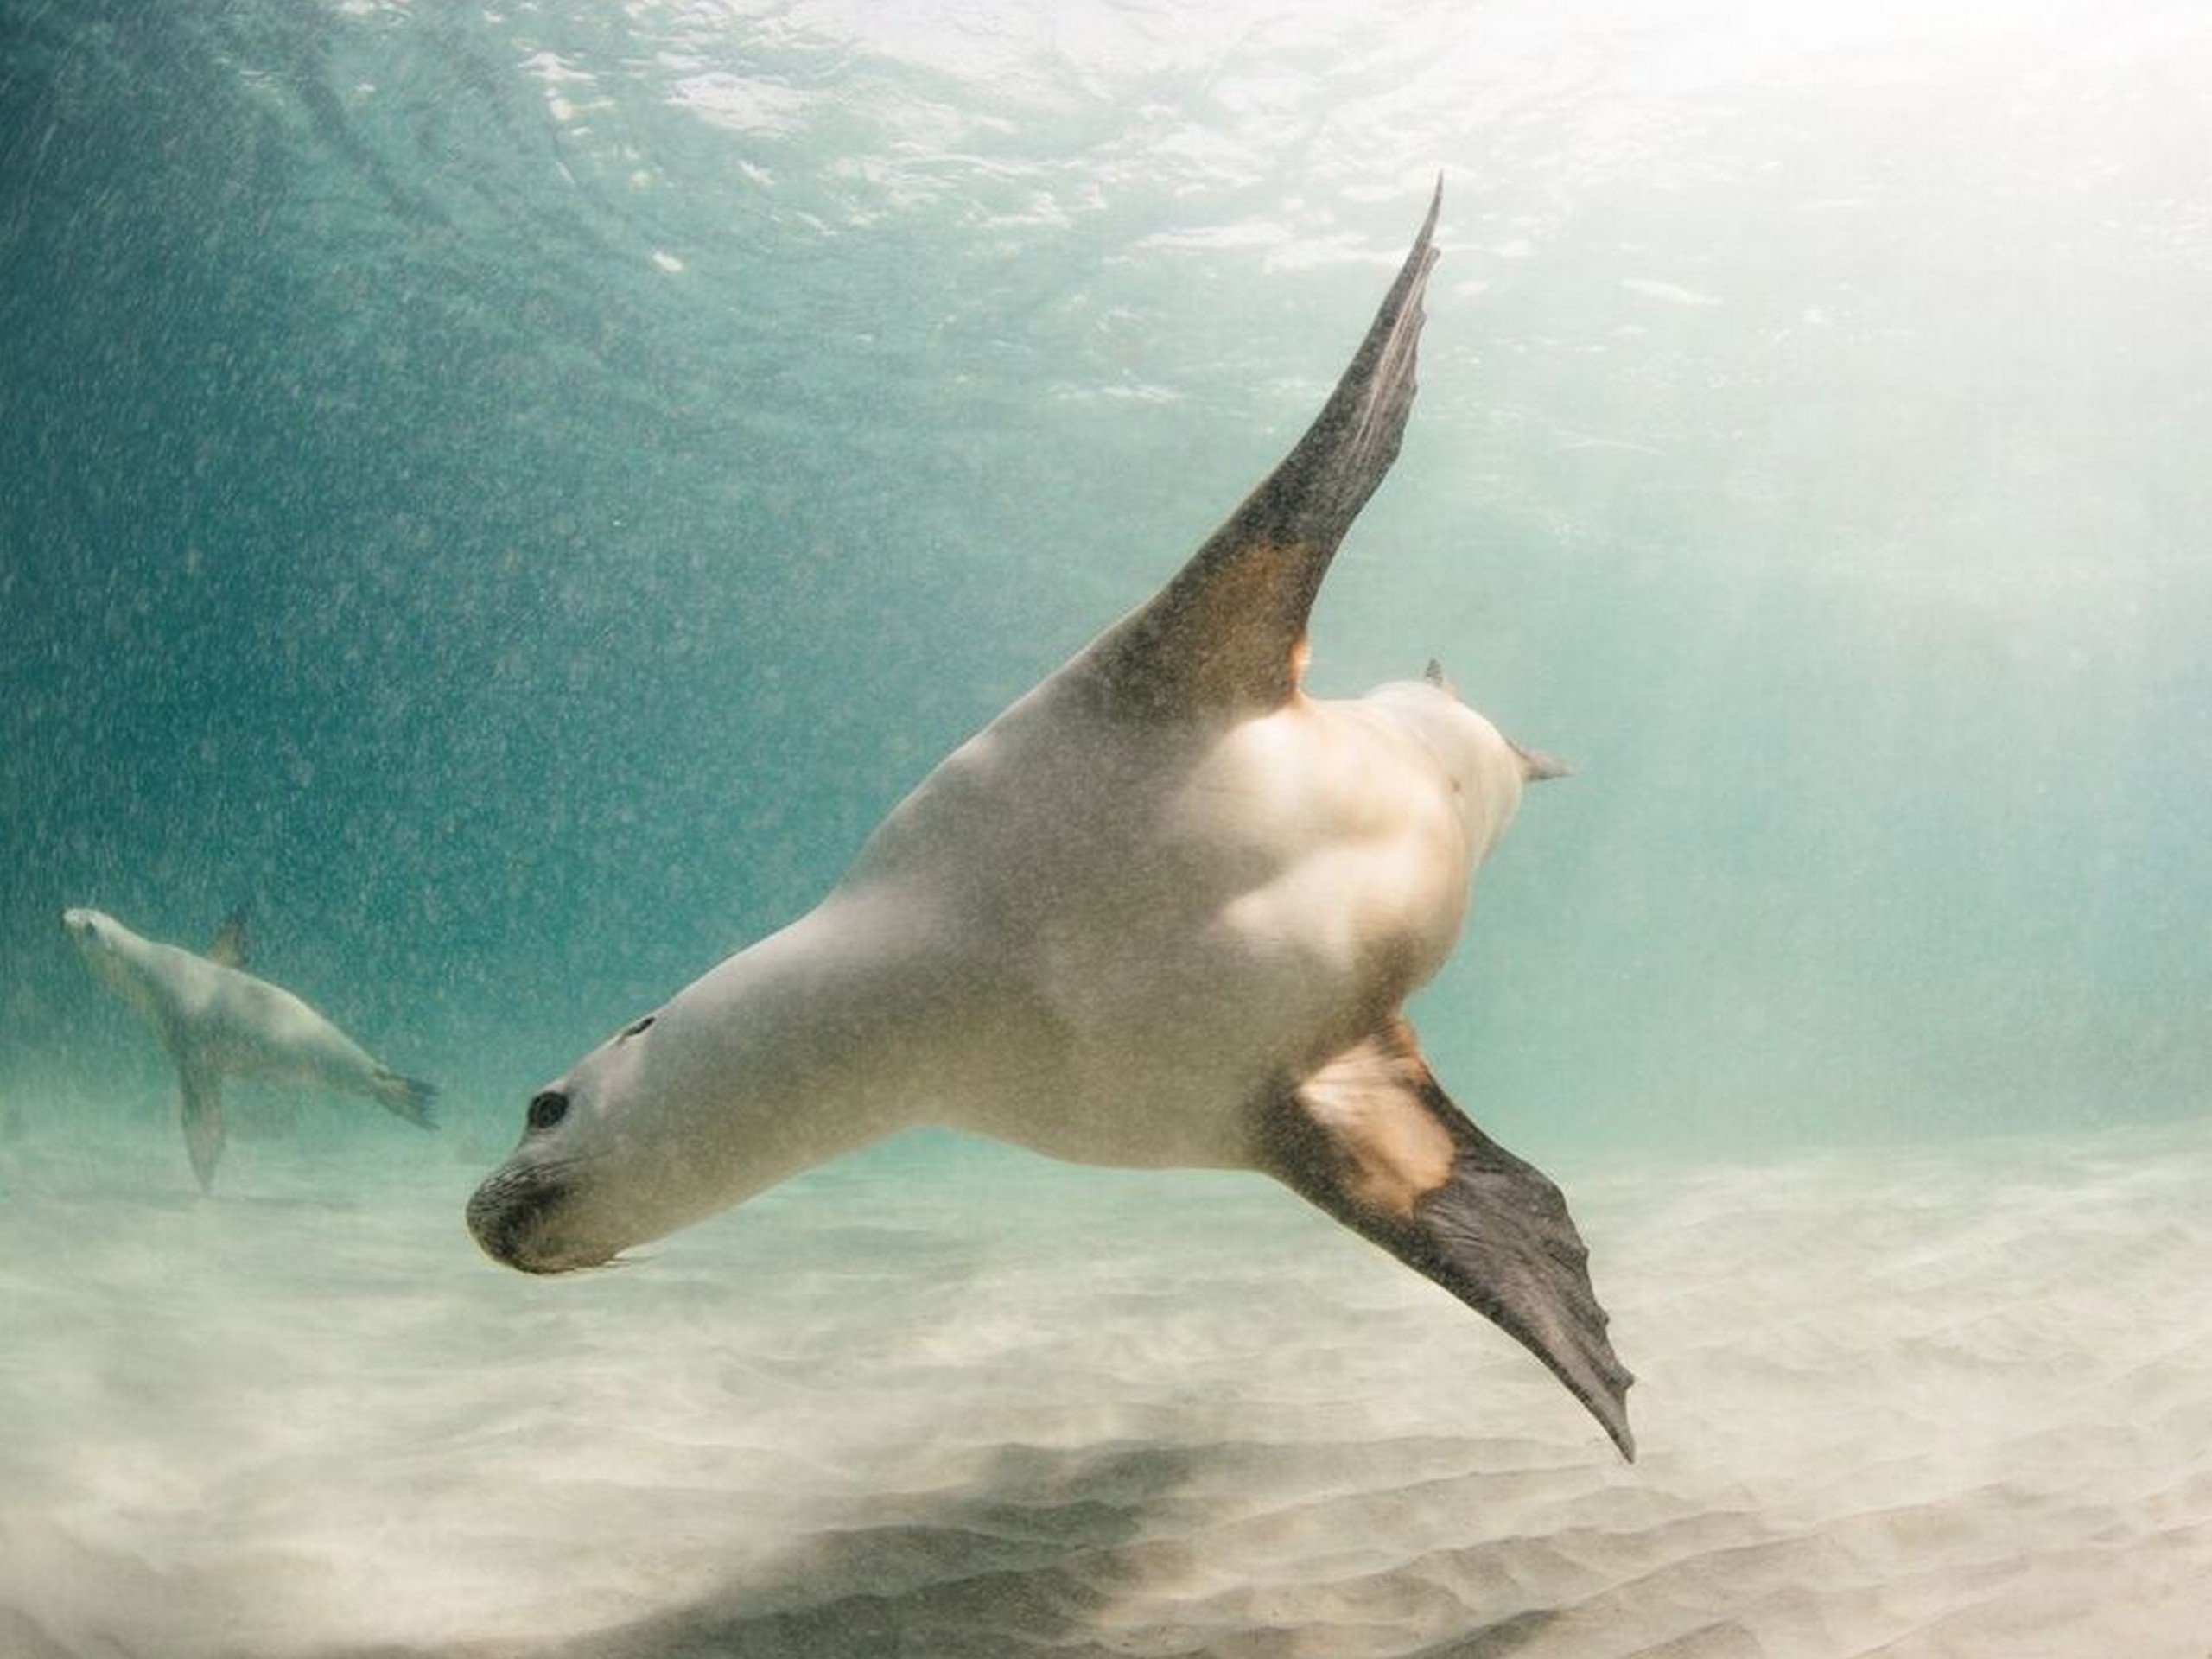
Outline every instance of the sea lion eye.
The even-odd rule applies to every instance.
[[[550,1128],[561,1122],[566,1115],[569,1103],[568,1096],[557,1091],[548,1090],[537,1095],[530,1103],[527,1110],[527,1126],[532,1131],[541,1131]]]

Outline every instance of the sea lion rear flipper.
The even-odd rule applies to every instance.
[[[1412,403],[1423,291],[1436,254],[1431,242],[1440,204],[1440,180],[1421,231],[1367,334],[1321,413],[1288,454],[1153,600],[1102,637],[1088,655],[1111,701],[1132,715],[1155,716],[1205,710],[1259,711],[1281,705],[1299,688],[1310,608],[1339,543],[1396,456]]]
[[[434,1129],[437,1125],[433,1104],[439,1091],[435,1084],[392,1071],[389,1067],[378,1066],[373,1075],[373,1096],[390,1111],[421,1128]]]
[[[1451,1103],[1419,1053],[1411,1030],[1401,1020],[1269,1100],[1263,1113],[1261,1137],[1262,1168],[1332,1216],[1484,1313],[1535,1353],[1596,1417],[1625,1458],[1635,1457],[1624,1401],[1632,1377],[1614,1353],[1586,1268],[1587,1254],[1559,1189],[1541,1173],[1490,1139]]]
[[[192,1166],[203,1192],[212,1192],[213,1179],[225,1146],[220,1075],[196,1066],[181,1064],[179,1070],[182,1097],[182,1124],[185,1141]]]
[[[248,955],[247,912],[245,906],[241,904],[231,912],[205,953],[207,959],[223,966],[241,969],[245,967]]]

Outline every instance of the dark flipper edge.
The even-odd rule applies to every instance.
[[[375,1097],[391,1112],[419,1128],[430,1130],[437,1127],[434,1103],[440,1090],[435,1084],[378,1067],[374,1078]]]
[[[194,1066],[184,1065],[179,1067],[182,1101],[182,1125],[185,1141],[193,1169],[203,1192],[211,1192],[214,1174],[226,1145],[219,1074]]]
[[[1492,1141],[1452,1104],[1420,1055],[1409,1028],[1400,1023],[1348,1052],[1268,1103],[1261,1127],[1263,1166],[1310,1201],[1483,1313],[1535,1354],[1594,1415],[1626,1459],[1636,1455],[1624,1405],[1631,1377],[1605,1335],[1608,1319],[1589,1281],[1586,1251],[1558,1187],[1541,1173]]]
[[[241,969],[246,966],[248,957],[248,911],[245,904],[239,904],[229,913],[205,954],[208,959],[224,966]]]
[[[1440,205],[1440,181],[1420,232],[1366,336],[1319,416],[1288,454],[1154,598],[1103,637],[1090,656],[1116,705],[1134,715],[1154,716],[1269,709],[1287,701],[1298,689],[1310,609],[1339,543],[1395,460],[1411,408],[1423,291],[1436,254],[1432,240]]]

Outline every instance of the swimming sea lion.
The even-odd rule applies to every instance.
[[[432,1128],[435,1085],[396,1072],[377,1062],[347,1035],[291,992],[244,971],[246,942],[244,912],[234,912],[205,956],[143,938],[97,909],[65,910],[62,921],[94,975],[149,1020],[176,1065],[181,1084],[183,1137],[201,1190],[209,1190],[225,1144],[220,1083],[226,1077],[314,1084],[373,1099],[417,1127]]]
[[[531,1099],[522,1143],[471,1199],[468,1224],[494,1258],[538,1274],[594,1266],[882,1135],[922,1123],[983,1132],[1061,1158],[1115,1166],[1250,1168],[1273,1176],[1499,1323],[1555,1372],[1629,1457],[1628,1384],[1586,1271],[1586,1254],[1557,1187],[1459,1112],[1425,1063],[1401,1006],[1444,962],[1459,936],[1476,868],[1513,818],[1525,783],[1558,769],[1504,738],[1433,673],[1346,702],[1313,700],[1300,688],[1309,611],[1339,541],[1395,458],[1409,410],[1440,188],[1409,255],[1334,394],[1289,454],[1166,586],[944,760],[878,828],[847,877],[807,917],[732,957],[602,1045]]]

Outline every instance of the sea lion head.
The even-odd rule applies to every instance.
[[[632,1247],[665,1236],[830,1154],[811,1147],[808,1122],[819,1121],[809,1085],[839,1065],[804,1042],[819,1063],[779,1089],[779,1068],[760,1052],[757,1022],[694,1007],[682,997],[629,1023],[528,1097],[520,1142],[472,1197],[466,1216],[471,1232],[491,1257],[524,1272],[554,1274],[605,1265]]]
[[[61,913],[61,924],[89,969],[105,983],[116,989],[124,989],[128,981],[123,951],[127,932],[112,918],[98,910],[87,907],[71,907]]]
[[[659,1224],[655,1194],[665,1183],[657,1179],[647,1153],[655,1140],[625,1107],[639,1091],[632,1086],[640,1055],[637,1046],[657,1022],[650,1014],[630,1024],[530,1097],[522,1136],[513,1153],[480,1184],[467,1208],[467,1227],[486,1252],[501,1263],[530,1273],[553,1274],[604,1265],[636,1242],[661,1235],[678,1223]]]

